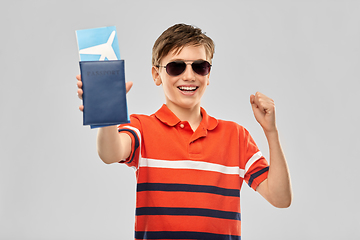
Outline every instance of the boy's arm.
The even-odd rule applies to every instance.
[[[117,126],[109,126],[105,127],[99,128],[97,135],[97,148],[99,156],[103,162],[108,164],[118,162],[124,159],[128,158],[131,152],[131,138],[125,133],[118,133]],[[78,81],[77,83],[78,89],[78,95],[81,100],[83,95],[81,76],[77,75],[76,77]],[[132,82],[126,82],[126,92],[128,92],[132,86]],[[80,104],[79,108],[82,112],[84,110],[84,106]]]
[[[99,128],[97,135],[97,149],[99,156],[103,162],[108,164],[118,162],[122,160],[126,159],[130,156],[131,150],[131,145],[132,141],[129,135],[125,133],[119,133],[117,126],[110,126],[106,127]]]
[[[275,120],[275,105],[273,100],[261,93],[257,92],[255,95],[251,95],[250,100],[254,114],[256,119],[262,127],[266,136],[269,145],[270,159],[270,163],[268,175],[268,178],[261,183],[256,190],[269,202],[276,207],[284,208],[290,206],[292,199],[292,192],[289,172],[286,160],[283,152],[281,146]]]

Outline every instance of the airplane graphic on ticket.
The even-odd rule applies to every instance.
[[[120,60],[120,54],[116,29],[115,25],[110,27],[95,28],[91,29],[77,30],[76,33],[80,58],[80,61],[93,61],[116,60]]]

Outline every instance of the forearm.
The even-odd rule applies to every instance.
[[[99,156],[102,160],[104,162],[108,164],[121,161],[121,160],[125,159],[129,156],[131,149],[131,141],[130,137],[126,134],[119,134],[116,126],[111,126],[107,127],[99,128],[97,135],[97,149]]]
[[[292,199],[292,194],[290,178],[289,172],[286,160],[280,144],[279,135],[277,130],[269,132],[265,132],[266,137],[269,145],[270,163],[267,181],[267,191],[266,195],[269,202],[278,207],[286,207],[290,206]]]

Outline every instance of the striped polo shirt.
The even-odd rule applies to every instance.
[[[208,115],[205,110],[201,107],[202,121],[194,133],[187,121],[182,121],[164,104],[156,113],[149,116],[143,115],[131,115],[131,123],[119,125],[119,132],[126,132],[132,138],[132,151],[129,158],[121,162],[135,169],[137,182],[135,228],[135,239],[203,239],[226,240],[241,240],[241,233],[240,190],[244,179],[249,186],[255,190],[260,183],[267,178],[268,164],[264,158],[247,130],[234,122],[218,120]]]

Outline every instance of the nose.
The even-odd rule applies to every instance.
[[[186,68],[183,74],[183,80],[191,81],[195,81],[195,73],[192,68],[191,63],[186,63]]]

